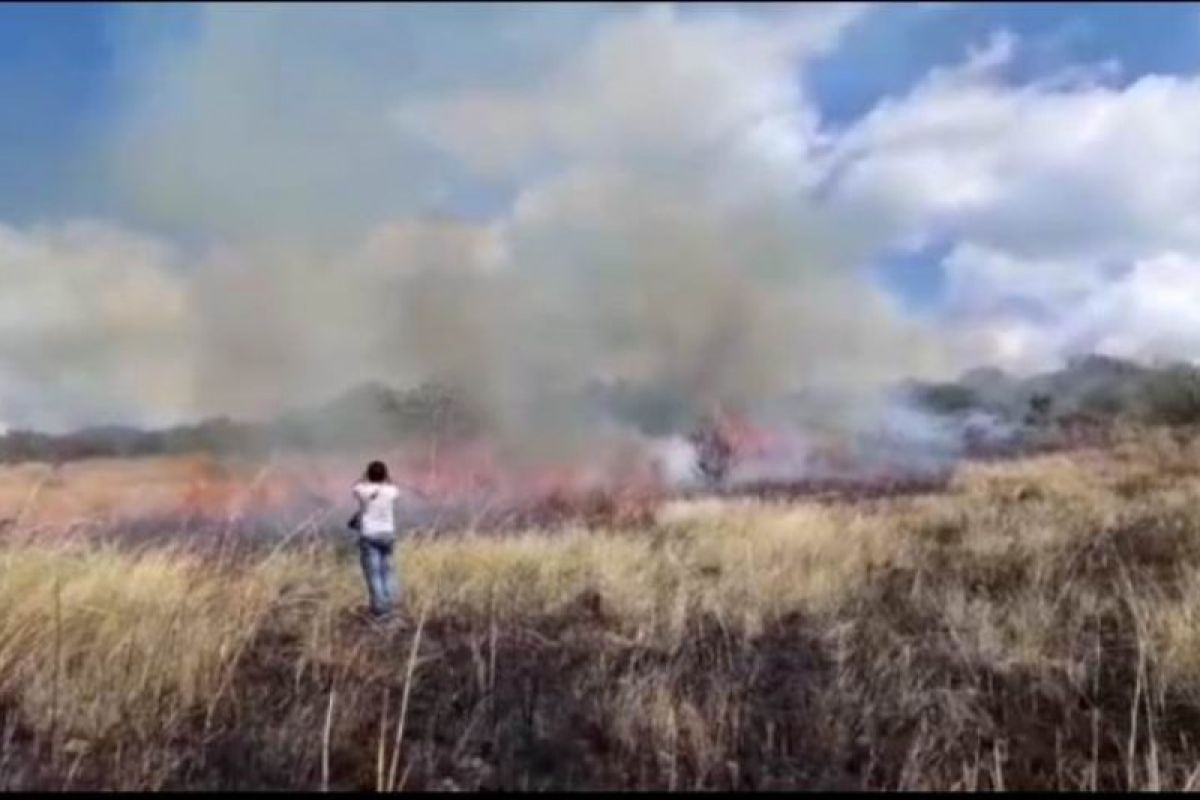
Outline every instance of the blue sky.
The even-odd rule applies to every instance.
[[[0,9],[0,96],[5,98],[0,110],[0,218],[21,219],[75,209],[77,185],[68,175],[82,154],[102,131],[104,115],[111,99],[112,48],[105,25],[113,9],[100,4],[9,4]]]
[[[892,4],[862,19],[847,32],[844,45],[828,58],[822,59],[811,73],[811,81],[826,115],[834,124],[847,121],[863,113],[885,95],[904,91],[934,67],[959,61],[965,43],[979,40],[995,29],[1007,29],[1028,41],[1029,47],[1014,64],[1010,78],[1018,83],[1070,63],[1118,60],[1129,78],[1148,73],[1191,73],[1200,65],[1200,3],[1055,3],[1019,2],[1015,3],[958,3],[939,8],[907,3]]]
[[[385,251],[400,272],[456,261],[528,262],[528,276],[607,269],[600,252],[644,254],[662,246],[642,228],[710,214],[712,229],[678,230],[673,252],[707,256],[716,247],[783,275],[819,306],[853,306],[859,293],[820,302],[808,271],[826,263],[868,278],[906,318],[870,334],[897,343],[909,322],[965,343],[962,358],[1028,365],[1082,347],[1131,356],[1200,358],[1200,299],[1168,287],[1200,285],[1200,151],[1200,3],[1100,3],[683,4],[169,5],[0,4],[0,292],[29,299],[11,308],[34,311],[0,349],[0,423],[59,398],[64,418],[134,402],[138,393],[116,381],[104,350],[60,345],[78,361],[47,388],[40,349],[65,336],[51,319],[77,319],[73,342],[105,341],[147,327],[115,313],[86,321],[78,283],[135,287],[151,308],[178,315],[157,336],[205,352],[196,339],[225,329],[216,285],[244,258],[251,293],[270,292],[288,320],[305,321],[311,312],[287,269],[268,262],[356,263]],[[141,355],[172,399],[176,381],[165,364],[192,360],[158,344]],[[313,358],[349,346],[332,340],[311,343]],[[327,265],[306,280],[317,285],[337,271]],[[281,343],[309,334],[279,330]],[[858,315],[892,313],[862,306]]]
[[[98,180],[78,181],[116,118],[122,101],[118,70],[168,41],[185,43],[194,32],[200,7],[157,5],[145,7],[99,3],[7,3],[0,6],[0,146],[0,220],[25,221],[63,214],[103,212],[118,206]],[[1200,66],[1200,4],[1188,3],[1022,3],[885,4],[850,27],[836,52],[818,60],[805,77],[829,126],[848,124],[886,96],[905,92],[932,68],[958,62],[966,45],[999,28],[1009,29],[1031,43],[1012,68],[1012,79],[1019,82],[1068,63],[1118,59],[1127,80],[1146,73],[1188,73]],[[422,46],[413,51],[413,38],[404,42],[411,54],[405,66],[420,73],[422,63],[446,67],[435,51],[478,8],[431,5],[422,11]],[[494,209],[505,194],[482,182],[476,187],[456,187],[454,198],[463,213]],[[378,54],[382,67],[395,62],[386,52],[397,46],[385,27],[374,35],[359,29],[344,45]],[[599,10],[586,15],[566,8],[548,14],[551,29],[570,41]],[[496,48],[497,56],[511,58],[514,52]]]

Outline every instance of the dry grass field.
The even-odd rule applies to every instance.
[[[135,516],[177,509],[198,486],[212,483],[226,473],[213,459],[202,456],[135,459],[99,459],[71,462],[57,466],[41,463],[30,463],[0,468],[0,521],[27,527],[56,529],[94,522],[98,517]]]
[[[362,618],[363,592],[352,542],[336,536],[239,555],[204,553],[168,541],[138,546],[28,533],[134,503],[171,505],[197,462],[79,463],[58,471],[26,465],[0,472],[0,518],[9,519],[0,554],[0,788],[699,789],[1188,789],[1200,782],[1200,441],[1147,430],[1110,448],[962,466],[943,494],[839,504],[694,501],[666,506],[648,528],[410,538],[399,551],[404,603],[398,618],[381,626]]]

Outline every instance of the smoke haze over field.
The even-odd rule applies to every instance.
[[[490,178],[522,183],[509,207],[484,224],[417,218],[379,224],[361,248],[309,260],[305,254],[256,259],[254,269],[231,273],[235,287],[206,271],[198,314],[215,335],[201,337],[200,403],[238,386],[261,408],[327,384],[330,376],[435,379],[464,389],[493,423],[521,438],[556,426],[555,440],[580,427],[576,409],[554,400],[595,376],[624,376],[698,404],[751,399],[842,364],[871,379],[899,365],[905,337],[917,339],[853,271],[854,262],[793,178],[778,180],[776,170],[801,167],[814,133],[789,119],[774,134],[780,154],[752,147],[758,119],[800,101],[788,73],[798,61],[826,46],[854,13],[851,9],[802,10],[757,21],[726,13],[687,22],[669,8],[654,8],[601,24],[580,49],[553,64],[543,87],[484,91],[474,81],[431,100],[422,96],[395,104],[396,148],[426,147]],[[228,295],[275,300],[254,315],[223,301]],[[338,215],[317,206],[343,198],[305,198],[314,225]],[[559,162],[546,177],[530,176],[525,163],[542,158]],[[230,338],[251,344],[230,362]],[[213,47],[237,47],[214,33]],[[304,164],[298,174],[318,183]],[[650,86],[633,76],[658,76]],[[192,66],[207,76],[206,61]]]
[[[1200,334],[1188,321],[1193,297],[1179,296],[1166,320],[1155,315],[1158,281],[1193,274],[1200,247],[1191,221],[1170,225],[1154,213],[1197,187],[1179,179],[1107,207],[1133,177],[1108,158],[1125,152],[1124,125],[1172,110],[1200,111],[1192,79],[1169,77],[1113,88],[1102,71],[1071,68],[1021,87],[1007,85],[1002,74],[1021,44],[1008,32],[964,43],[959,57],[848,123],[827,120],[807,78],[814,66],[840,52],[879,11],[862,4],[679,7],[643,6],[196,7],[179,28],[164,32],[165,9],[125,9],[114,26],[118,102],[86,174],[103,176],[112,211],[63,222],[0,225],[0,423],[56,430],[91,422],[171,423],[213,413],[261,417],[318,402],[369,379],[402,386],[433,380],[461,389],[484,417],[514,441],[568,443],[599,423],[575,397],[589,378],[621,379],[680,400],[694,413],[718,404],[755,405],[799,388],[829,386],[853,398],[827,412],[851,428],[893,412],[874,387],[906,377],[944,377],[980,361],[1023,366],[1095,346],[1134,356],[1190,353]],[[947,306],[934,315],[911,313],[870,271],[885,253],[919,250],[946,237]],[[1021,210],[1064,181],[1094,200],[1108,243],[1061,205],[1040,217]],[[1183,138],[1153,127],[1165,176],[1200,156]],[[1075,147],[1062,120],[1093,113],[1090,137]],[[1025,141],[1029,123],[1043,139]],[[1092,264],[1119,261],[1107,274]]]
[[[856,275],[853,255],[804,193],[806,153],[817,146],[811,120],[771,116],[803,102],[789,72],[833,42],[854,9],[800,9],[753,19],[729,11],[687,20],[670,8],[656,6],[601,23],[579,51],[557,59],[545,87],[482,91],[472,80],[445,94],[395,101],[386,152],[363,153],[361,137],[373,130],[358,108],[334,107],[325,123],[311,117],[323,101],[356,106],[328,72],[312,85],[245,85],[243,77],[263,76],[270,62],[258,45],[293,31],[302,35],[276,58],[316,57],[324,67],[344,63],[347,53],[295,53],[325,15],[301,10],[254,13],[247,30],[218,8],[207,13],[203,36],[191,51],[164,55],[162,87],[137,103],[113,153],[135,196],[148,209],[187,225],[210,222],[222,236],[191,261],[164,246],[157,263],[128,276],[177,339],[160,346],[180,372],[178,396],[148,403],[150,412],[270,414],[370,378],[402,383],[433,379],[464,389],[494,424],[519,436],[560,423],[564,433],[579,426],[574,409],[554,402],[593,377],[624,377],[704,406],[751,399],[790,388],[798,380],[894,378],[918,365],[921,331],[892,312],[881,292]],[[345,225],[346,207],[421,178],[394,164],[413,162],[425,150],[491,178],[522,182],[510,205],[483,223],[413,214],[374,224]],[[121,323],[104,316],[90,345],[125,352]],[[546,177],[529,177],[523,162],[547,158],[559,162]],[[258,91],[276,94],[282,109],[258,109],[250,101]],[[363,158],[388,167],[381,175],[360,171]],[[151,325],[138,305],[118,311]],[[347,27],[366,24],[352,12]]]

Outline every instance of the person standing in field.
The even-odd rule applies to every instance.
[[[350,521],[350,527],[358,532],[358,540],[362,567],[367,585],[371,615],[379,619],[390,613],[394,600],[395,577],[392,557],[397,538],[396,507],[401,490],[391,481],[386,465],[380,461],[374,461],[369,464],[363,477],[353,486],[353,493],[358,505],[358,511]]]

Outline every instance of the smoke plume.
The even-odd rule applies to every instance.
[[[861,271],[865,245],[844,218],[834,218],[814,199],[827,137],[795,77],[798,66],[828,50],[860,11],[853,6],[698,12],[651,6],[617,14],[595,9],[584,34],[553,13],[545,21],[573,35],[574,46],[551,45],[524,27],[488,61],[457,72],[438,69],[435,55],[424,78],[402,79],[413,66],[381,45],[357,61],[337,32],[371,38],[372,26],[433,24],[412,10],[350,10],[345,23],[305,9],[205,9],[193,40],[154,52],[154,84],[130,83],[128,113],[105,157],[143,222],[193,237],[189,247],[163,244],[148,277],[129,272],[131,281],[171,281],[157,292],[172,302],[146,317],[170,331],[147,331],[158,371],[105,370],[98,378],[113,415],[160,419],[215,413],[263,417],[325,399],[368,379],[402,387],[433,380],[462,391],[503,442],[532,453],[569,450],[612,423],[579,398],[588,381],[620,381],[674,401],[678,426],[714,407],[754,408],[808,387],[837,387],[848,399],[826,409],[824,423],[851,428],[877,413],[876,389],[887,381],[943,370],[941,345],[922,325],[904,316]],[[451,194],[470,197],[490,192],[501,197],[487,211],[456,217],[426,213]],[[126,329],[107,325],[96,345],[131,355]],[[152,387],[148,393],[116,390],[127,382]],[[498,75],[506,57],[521,69]],[[156,387],[178,373],[172,392]],[[36,382],[34,365],[21,376]]]

